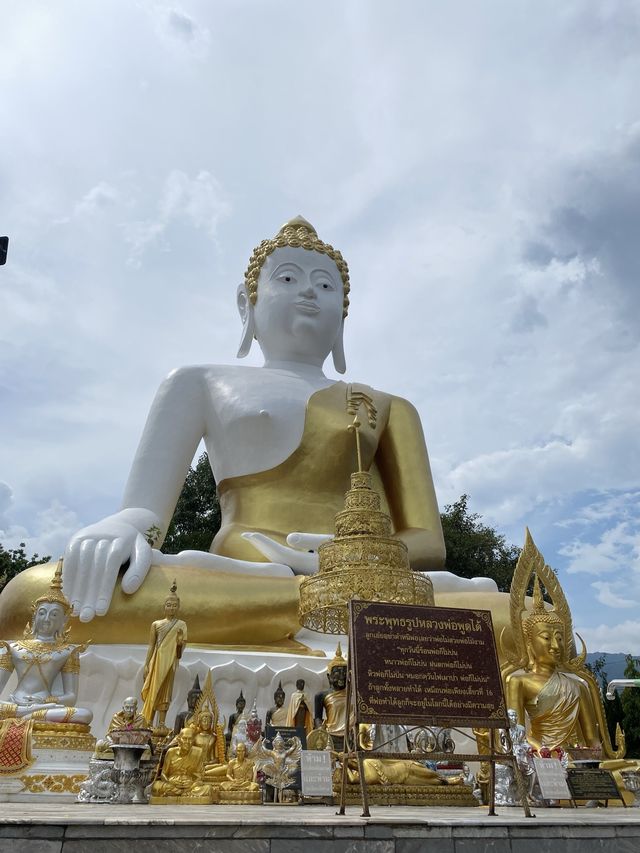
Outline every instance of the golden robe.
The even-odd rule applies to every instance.
[[[148,671],[141,693],[143,701],[142,716],[152,724],[156,710],[166,710],[170,704],[175,673],[178,663],[178,639],[181,631],[180,643],[185,646],[187,638],[187,627],[184,621],[177,619],[161,619],[152,624],[149,645],[154,647],[148,666]]]
[[[533,701],[525,706],[531,722],[531,735],[540,744],[552,750],[556,748],[574,745],[580,741],[578,719],[582,697],[581,685],[583,680],[575,675],[555,670]]]

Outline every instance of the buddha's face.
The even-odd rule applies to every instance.
[[[565,641],[564,628],[561,623],[537,622],[531,625],[529,629],[529,646],[534,663],[553,667],[557,666],[564,658]]]
[[[347,668],[344,666],[335,666],[330,673],[330,683],[335,690],[340,690],[345,688],[346,684],[346,678]]]
[[[243,698],[238,698],[236,701],[236,711],[241,714],[244,710],[246,706],[246,700]]]
[[[62,634],[66,619],[64,608],[59,604],[55,602],[43,602],[38,607],[34,616],[34,634],[39,639],[52,639]]]
[[[343,308],[343,284],[337,266],[331,258],[320,253],[299,248],[284,247],[274,251],[265,261],[258,280],[257,299],[254,309],[255,335],[267,360],[302,361],[321,365],[331,350],[341,328]]]
[[[166,600],[164,606],[165,616],[168,618],[175,618],[178,612],[179,608],[179,601],[171,598]]]
[[[284,692],[280,691],[276,691],[274,694],[275,705],[279,708],[283,706],[285,698]]]
[[[237,757],[242,763],[246,756],[246,748],[245,743],[241,742],[237,744],[236,753]]]
[[[213,723],[213,717],[209,712],[205,712],[200,714],[199,719],[199,728],[203,731],[210,731],[212,727]]]

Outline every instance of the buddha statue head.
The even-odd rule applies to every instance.
[[[337,647],[334,657],[327,667],[327,676],[331,687],[335,690],[340,690],[344,689],[346,685],[347,667],[347,662],[342,653],[341,644],[339,641]]]
[[[189,691],[187,695],[187,703],[188,711],[193,714],[199,699],[202,694],[202,690],[200,686],[199,675],[196,675],[193,686]]]
[[[246,706],[246,699],[244,698],[242,690],[241,690],[239,695],[236,700],[235,704],[236,708],[236,713],[241,715],[244,711]]]
[[[34,638],[44,642],[53,642],[65,638],[69,631],[66,627],[71,610],[71,604],[64,595],[62,587],[62,559],[60,559],[56,567],[49,591],[37,599],[32,606],[32,618],[25,628],[24,635],[26,639]]]
[[[205,708],[198,713],[196,723],[199,731],[204,732],[211,733],[215,722],[213,713],[209,708]]]
[[[533,608],[523,623],[523,630],[528,656],[528,669],[540,669],[553,670],[560,664],[566,661],[566,648],[565,625],[559,614],[553,609],[546,609],[538,577],[534,575],[533,594]]]
[[[170,589],[170,593],[165,600],[164,608],[165,618],[172,619],[176,618],[180,607],[180,600],[177,594],[177,584],[175,578]]]
[[[348,311],[349,275],[347,265],[339,251],[320,240],[314,227],[302,217],[297,217],[284,224],[274,239],[263,240],[253,253],[242,284],[238,288],[238,306],[243,323],[243,333],[237,357],[246,357],[255,338],[263,352],[266,364],[299,363],[321,367],[331,351],[336,371],[344,373],[346,369],[343,346],[343,323]]]
[[[280,681],[274,693],[274,698],[275,706],[279,708],[283,706],[285,699],[285,694],[284,690]]]

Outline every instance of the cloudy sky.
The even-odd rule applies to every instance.
[[[233,361],[239,336],[234,294],[253,246],[298,212],[312,221],[323,238],[341,248],[351,267],[352,292],[346,335],[348,377],[411,398],[422,414],[441,506],[467,492],[472,508],[519,545],[527,523],[548,562],[557,568],[589,650],[640,652],[640,399],[640,6],[624,0],[390,2],[347,0],[302,3],[250,0],[27,2],[3,7],[0,45],[0,231],[11,238],[8,264],[0,270],[0,543],[56,555],[77,528],[115,511],[154,390],[169,369],[183,364]]]

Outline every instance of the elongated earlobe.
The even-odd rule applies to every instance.
[[[253,310],[253,306],[248,297],[244,283],[238,286],[237,295],[237,305],[243,325],[242,334],[239,347],[237,354],[237,358],[242,358],[248,355],[254,338],[255,328]]]
[[[340,328],[332,349],[332,356],[335,369],[338,373],[343,374],[346,372],[346,363],[344,351],[343,337],[344,327],[344,319],[341,324]]]

